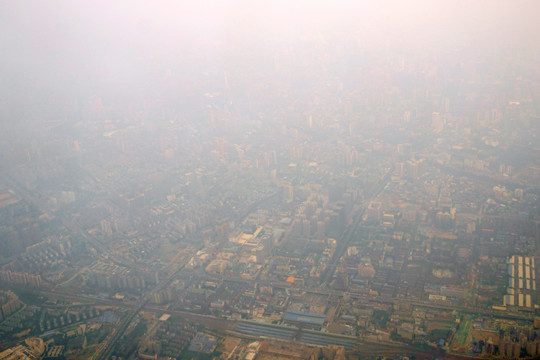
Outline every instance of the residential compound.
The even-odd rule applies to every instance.
[[[534,257],[513,256],[508,261],[508,280],[509,282],[507,292],[508,293],[504,298],[504,305],[509,306],[515,306],[523,308],[532,308],[532,299],[536,292],[536,274]]]

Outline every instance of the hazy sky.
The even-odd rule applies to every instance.
[[[324,2],[302,1],[90,1],[18,1],[2,0],[0,4],[0,45],[2,52],[0,59],[0,94],[3,107],[14,111],[28,101],[39,101],[42,96],[62,96],[80,92],[82,96],[107,90],[112,91],[117,84],[125,84],[123,89],[146,85],[147,80],[160,78],[171,64],[195,70],[201,59],[213,58],[214,63],[242,61],[243,53],[258,49],[266,57],[284,45],[293,51],[299,43],[317,46],[345,38],[367,51],[407,51],[429,52],[436,48],[461,48],[465,51],[499,51],[508,47],[517,48],[538,45],[540,30],[540,2],[536,1],[330,1]]]

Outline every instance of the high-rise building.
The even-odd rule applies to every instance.
[[[426,169],[426,166],[425,159],[422,159],[418,160],[411,160],[407,161],[407,176],[412,179],[417,179],[423,175]]]
[[[367,214],[367,221],[379,223],[381,221],[382,217],[382,206],[380,202],[372,202],[368,205]]]
[[[292,184],[287,182],[283,184],[283,195],[286,200],[294,200],[294,188]]]
[[[400,177],[404,177],[405,173],[405,167],[403,162],[397,162],[395,165],[395,172],[394,170],[395,175]]]
[[[308,237],[311,235],[311,231],[310,222],[308,219],[304,219],[302,222],[302,234],[304,237]]]
[[[433,112],[432,115],[432,120],[431,122],[432,130],[437,133],[442,132],[440,131],[444,130],[444,119],[440,113],[438,112]]]

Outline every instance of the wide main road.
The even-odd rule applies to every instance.
[[[66,291],[60,291],[56,290],[48,291],[44,290],[42,291],[38,291],[39,294],[45,296],[71,300],[74,303],[79,302],[87,304],[91,304],[101,306],[110,306],[133,311],[138,310],[170,313],[171,314],[187,318],[202,324],[211,322],[217,322],[222,325],[226,322],[230,322],[234,325],[236,322],[227,320],[210,315],[199,314],[180,310],[172,310],[165,307],[151,304],[147,300],[136,303],[127,303],[123,301],[99,298],[83,295],[73,294]]]
[[[140,303],[135,310],[131,311],[122,321],[120,325],[116,329],[116,330],[111,337],[102,350],[94,359],[103,360],[108,359],[116,343],[124,333],[130,324],[133,319],[138,313],[146,304],[148,300]]]
[[[379,182],[364,201],[361,209],[356,215],[351,225],[349,225],[341,237],[337,245],[337,248],[321,280],[321,285],[328,286],[334,275],[338,262],[347,249],[355,234],[361,222],[367,206],[369,205],[369,202],[376,198],[384,189],[388,183],[394,170],[393,165],[386,174],[381,178]]]

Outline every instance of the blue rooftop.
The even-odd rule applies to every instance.
[[[283,320],[285,321],[305,323],[306,324],[322,326],[324,323],[326,316],[325,314],[320,314],[316,313],[306,312],[291,310],[287,310],[284,315]]]

